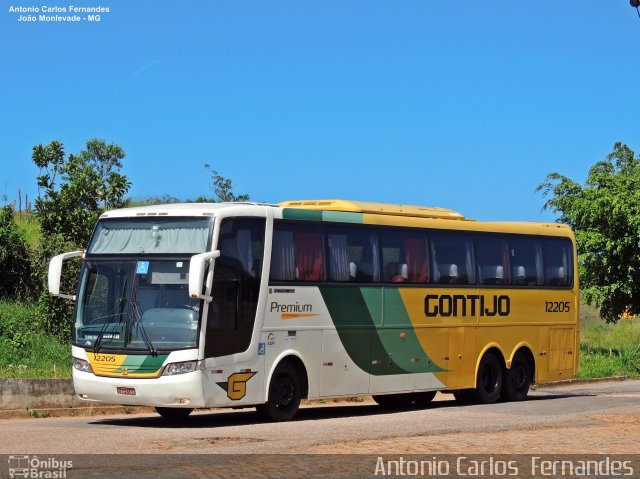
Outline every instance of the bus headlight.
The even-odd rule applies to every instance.
[[[174,375],[183,374],[195,371],[198,367],[198,361],[188,361],[184,362],[172,363],[166,366],[164,370],[163,375]]]
[[[93,373],[92,367],[88,361],[74,357],[73,360],[73,367],[78,370],[84,372]]]

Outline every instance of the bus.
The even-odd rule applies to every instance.
[[[531,384],[569,378],[576,373],[578,357],[579,311],[576,244],[570,228],[557,223],[477,222],[449,209],[341,200],[284,201],[278,205],[253,203],[173,204],[128,208],[104,212],[98,221],[86,250],[60,254],[49,265],[49,294],[76,300],[72,350],[74,387],[79,398],[88,402],[152,406],[163,417],[178,421],[196,408],[227,407],[253,407],[266,419],[283,422],[296,416],[301,400],[369,395],[383,407],[424,407],[438,391],[451,392],[458,401],[484,403],[525,400]],[[64,261],[77,255],[83,258],[76,294],[60,293],[60,279]]]

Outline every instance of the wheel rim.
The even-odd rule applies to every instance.
[[[287,376],[281,376],[274,384],[273,390],[274,396],[274,400],[275,404],[279,407],[286,407],[292,404],[294,400],[295,396],[295,385],[291,378]]]

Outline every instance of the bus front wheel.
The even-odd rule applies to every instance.
[[[176,421],[181,420],[186,418],[190,415],[193,410],[192,408],[175,408],[159,407],[155,407],[156,412],[165,419],[172,421]]]
[[[279,364],[273,374],[269,387],[268,399],[265,404],[256,406],[256,410],[260,416],[268,420],[278,422],[291,420],[296,414],[299,408],[301,397],[301,383],[297,369],[290,363],[284,362]]]

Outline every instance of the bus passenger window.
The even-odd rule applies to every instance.
[[[358,282],[377,282],[380,278],[377,238],[373,230],[365,229],[330,227],[328,231],[329,280],[343,282],[347,281]]]
[[[542,257],[540,249],[540,244],[537,239],[523,238],[515,238],[509,240],[510,256],[511,272],[514,279],[513,284],[520,286],[534,286],[543,284],[542,271]]]
[[[548,286],[569,286],[571,283],[571,245],[570,241],[560,238],[548,238],[542,240],[543,259],[544,269],[544,284]]]
[[[293,231],[285,230],[275,226],[273,234],[273,240],[271,260],[270,277],[271,281],[294,281],[296,278],[295,253],[295,248],[294,235]]]
[[[320,228],[286,224],[284,225],[277,225],[274,231],[272,253],[270,280],[275,281],[324,281],[324,257],[323,236]]]
[[[409,231],[405,232],[384,231],[381,233],[382,259],[383,270],[385,273],[384,282],[400,283],[404,282],[411,283],[425,283],[429,281],[428,245],[426,235]]]
[[[506,238],[494,235],[478,235],[475,240],[475,249],[478,268],[478,280],[479,284],[488,285],[501,285],[510,284],[508,258],[508,244]]]
[[[322,235],[318,232],[296,232],[295,236],[296,248],[296,258],[297,278],[301,281],[319,281],[323,280],[323,254]]]
[[[472,243],[471,238],[467,235],[460,235],[448,234],[433,234],[431,245],[432,260],[434,265],[433,280],[435,283],[446,284],[475,284],[475,275],[473,266],[472,251]]]

